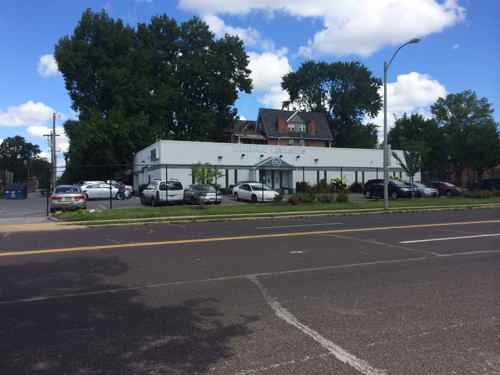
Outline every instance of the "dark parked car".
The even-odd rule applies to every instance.
[[[480,186],[480,189],[483,190],[500,190],[500,178],[495,178],[491,179],[487,179],[483,180]]]
[[[416,189],[413,187],[411,187],[404,183],[403,182],[391,180],[389,183],[389,197],[393,199],[404,198],[411,198],[416,197],[417,193]],[[384,194],[384,184],[382,180],[382,183],[373,183],[369,185],[367,192],[367,197],[378,198],[383,198]]]
[[[440,196],[455,196],[463,194],[463,190],[456,186],[448,182],[440,181],[435,181],[431,183],[432,188],[434,188],[438,190]]]
[[[370,179],[372,180],[367,180],[364,185],[364,193],[365,197],[370,198],[371,198],[371,191],[370,187],[373,185],[378,184],[383,184],[385,180],[381,179]]]
[[[437,189],[429,187],[421,183],[408,183],[407,185],[416,189],[416,196],[419,197],[438,197],[439,193]]]
[[[211,185],[195,184],[196,185],[191,185],[186,189],[184,191],[184,201],[192,204],[209,203],[220,204],[222,201],[222,194],[215,187]]]

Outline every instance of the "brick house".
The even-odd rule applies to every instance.
[[[225,130],[225,138],[226,142],[235,143],[301,146],[326,147],[331,147],[333,142],[333,137],[325,114],[317,112],[309,112],[289,111],[260,108],[257,121],[238,120]]]

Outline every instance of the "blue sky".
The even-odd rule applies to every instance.
[[[251,95],[242,95],[236,104],[240,114],[247,119],[255,119],[259,107],[277,107],[286,96],[279,87],[281,75],[298,68],[303,61],[310,58],[326,61],[359,60],[369,67],[377,77],[381,77],[383,62],[398,44],[415,36],[424,38],[420,44],[406,47],[390,69],[389,110],[395,118],[405,112],[428,113],[428,108],[439,96],[468,89],[488,98],[495,108],[500,111],[499,47],[500,31],[498,25],[500,6],[498,0],[357,0],[237,0],[123,0],[79,1],[56,0],[44,1],[4,2],[0,16],[0,55],[0,89],[4,94],[0,96],[0,139],[19,134],[47,149],[43,135],[53,110],[59,112],[58,126],[67,118],[73,116],[63,81],[51,56],[55,44],[59,38],[72,32],[82,12],[87,8],[98,10],[105,8],[112,17],[121,18],[131,24],[148,20],[151,16],[164,13],[182,22],[195,15],[205,19],[215,34],[221,37],[225,32],[241,35],[249,54],[255,90]],[[60,139],[60,157],[67,146],[67,141],[63,135]],[[380,123],[380,117],[372,121]],[[498,111],[494,116],[500,120]]]

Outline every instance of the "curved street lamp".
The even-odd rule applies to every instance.
[[[418,38],[415,38],[401,45],[394,53],[389,61],[390,62],[384,62],[384,151],[383,158],[384,180],[384,209],[389,209],[389,169],[388,171],[389,163],[389,153],[387,127],[387,84],[388,72],[389,68],[399,51],[406,46],[412,44],[417,44],[422,40]]]

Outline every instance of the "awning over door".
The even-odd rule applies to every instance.
[[[295,169],[295,167],[278,157],[270,157],[260,162],[255,165],[255,168],[270,170],[291,170]]]

